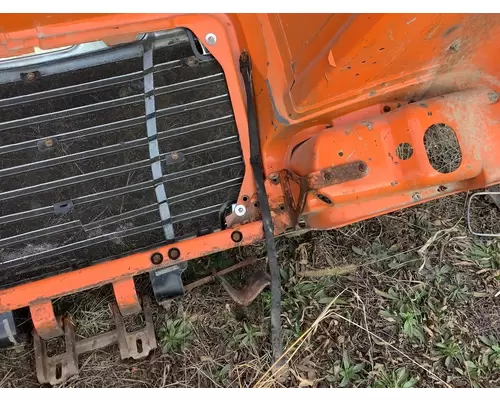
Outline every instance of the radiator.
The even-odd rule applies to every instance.
[[[210,233],[224,228],[224,212],[237,199],[244,172],[241,148],[224,74],[218,62],[206,53],[197,40],[183,30],[173,32],[149,34],[130,44],[109,47],[105,46],[85,52],[66,49],[49,57],[25,57],[0,63],[0,287],[6,287],[76,269],[152,247]]]

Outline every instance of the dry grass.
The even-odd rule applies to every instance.
[[[377,386],[464,387],[477,386],[494,387],[500,384],[500,297],[494,297],[500,290],[500,242],[493,240],[481,241],[468,235],[464,218],[466,194],[460,194],[333,231],[309,233],[303,236],[278,239],[279,260],[282,266],[283,308],[282,317],[286,347],[289,351],[287,379],[274,380],[269,373],[272,361],[269,339],[269,292],[263,292],[248,309],[237,308],[217,282],[202,287],[171,303],[168,311],[155,306],[154,317],[158,339],[170,350],[166,353],[160,348],[147,358],[138,362],[121,360],[116,346],[80,357],[81,374],[64,384],[73,387],[239,387],[269,386],[308,387],[340,386],[357,387]],[[57,301],[57,309],[73,314],[79,337],[93,335],[113,327],[107,304],[112,298],[112,291],[106,287]],[[27,343],[23,348],[0,352],[0,387],[39,386],[36,379],[31,344]],[[214,268],[223,268],[243,258],[264,255],[265,248],[261,244],[196,261],[189,266],[188,279],[193,280]],[[487,227],[491,223],[489,203],[473,209],[475,218]],[[177,327],[181,339],[174,343],[162,330],[167,321]],[[149,291],[147,277],[142,277],[136,282],[142,294]],[[251,269],[229,276],[235,282],[243,280]],[[251,268],[264,268],[262,264]]]

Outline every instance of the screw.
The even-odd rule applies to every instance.
[[[244,216],[246,213],[246,207],[243,205],[236,205],[235,209],[234,210],[235,214],[240,217]]]
[[[176,260],[180,257],[180,253],[179,249],[175,248],[171,248],[168,252],[168,257],[172,260]]]
[[[243,238],[243,237],[242,233],[238,231],[233,231],[231,235],[231,239],[236,243],[241,242]]]
[[[212,33],[208,33],[205,38],[207,44],[211,46],[215,45],[217,41],[217,39],[216,35]]]
[[[160,265],[163,260],[163,257],[161,253],[155,252],[157,253],[153,253],[153,255],[151,257],[151,262],[156,265]]]
[[[499,95],[495,92],[489,92],[488,95],[488,97],[491,103],[496,103],[498,101],[499,97]]]
[[[421,200],[421,194],[418,192],[414,193],[412,196],[413,200],[417,201],[420,200]]]

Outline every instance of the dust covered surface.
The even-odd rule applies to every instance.
[[[281,383],[265,378],[271,362],[269,327],[269,291],[264,291],[247,310],[237,309],[218,283],[208,284],[171,303],[168,311],[155,305],[154,318],[159,348],[145,359],[138,361],[122,361],[116,346],[80,356],[81,373],[64,384],[68,387],[252,387],[256,386],[347,387],[499,387],[500,380],[500,297],[494,297],[500,290],[500,241],[475,239],[467,232],[465,217],[466,194],[460,194],[328,232],[311,232],[301,236],[278,238],[278,251],[282,268],[283,306],[282,317],[286,349],[298,340],[300,346],[291,359],[289,379]],[[108,302],[113,299],[111,287],[104,287],[55,301],[57,312],[69,312],[73,316],[79,338],[97,334],[113,328]],[[0,351],[0,387],[37,387],[32,345],[29,341],[13,350]],[[226,268],[242,258],[264,256],[264,245],[257,245],[192,261],[184,277],[187,282],[209,274],[211,270]],[[483,207],[473,207],[473,217],[489,225],[492,203],[485,202]],[[245,276],[265,266],[263,260],[256,265],[227,276],[236,285],[241,284]],[[147,276],[139,276],[135,282],[141,294],[151,294]],[[30,322],[18,315],[21,330],[29,331]],[[326,309],[328,313],[318,322],[318,316]]]

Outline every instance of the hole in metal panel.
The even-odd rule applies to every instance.
[[[430,126],[426,131],[424,135],[424,144],[429,162],[436,171],[442,173],[450,173],[458,169],[462,160],[462,156],[460,146],[455,132],[450,126],[443,123],[438,123]]]
[[[324,195],[319,193],[315,193],[316,197],[321,201],[329,205],[333,204],[332,203],[332,202],[328,197]]]
[[[397,157],[401,160],[407,160],[411,158],[413,154],[413,148],[411,144],[404,142],[406,143],[400,143],[396,149],[396,153]]]

